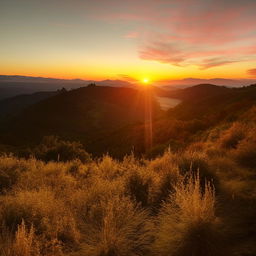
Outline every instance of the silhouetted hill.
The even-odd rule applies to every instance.
[[[176,91],[170,96],[180,98],[184,101],[175,108],[170,110],[169,113],[172,116],[179,119],[190,119],[197,118],[199,119],[206,118],[210,121],[212,121],[216,118],[220,119],[229,117],[234,116],[238,113],[247,109],[256,103],[256,85],[252,85],[247,87],[235,88],[230,88],[222,87],[211,85],[200,85]]]
[[[135,124],[144,122],[145,112],[144,108],[146,97],[150,97],[150,103],[153,109],[153,117],[157,115],[161,112],[159,106],[151,95],[145,95],[145,91],[141,91],[127,88],[101,87],[85,87],[65,92],[54,96],[28,107],[5,125],[5,134],[3,140],[6,142],[18,143],[37,142],[41,137],[52,134],[71,139],[77,139],[87,145],[92,145],[96,139],[99,143],[102,136],[107,138],[108,142],[112,142],[111,134],[116,131]]]
[[[3,125],[0,139],[2,144],[19,145],[34,144],[39,142],[42,137],[49,135],[57,135],[64,139],[81,141],[89,152],[98,155],[108,152],[115,156],[122,156],[132,151],[139,154],[151,151],[158,152],[169,146],[176,149],[182,148],[195,139],[197,135],[221,123],[236,119],[244,112],[256,104],[256,85],[240,88],[227,88],[208,84],[206,85],[199,85],[189,88],[168,92],[161,89],[152,88],[147,90],[138,90],[127,88],[101,87],[93,86],[64,92],[27,107],[17,116]],[[145,127],[145,99],[152,104],[153,115],[153,148],[147,148],[145,144],[146,129],[151,127]],[[151,92],[169,97],[178,98],[182,100],[179,105],[165,112],[161,111]]]
[[[119,80],[109,80],[97,81],[77,79],[60,79],[39,77],[19,76],[10,76],[0,75],[0,100],[6,98],[16,96],[20,94],[29,94],[34,93],[40,91],[55,91],[64,87],[69,90],[70,89],[74,89],[79,88],[83,86],[86,86],[91,83],[95,83],[99,86],[125,87],[134,87],[131,83],[125,81]]]
[[[233,79],[215,78],[209,79],[191,78],[184,78],[186,79],[172,80],[167,80],[162,82],[161,85],[162,83],[163,88],[167,89],[184,88],[193,86],[199,84],[212,84],[220,86],[234,87],[238,87],[247,86],[256,82],[256,79]]]
[[[45,92],[52,91],[56,91],[64,87],[67,89],[79,88],[79,87],[88,85],[86,83],[82,84],[72,83],[66,83],[58,82],[54,83],[48,82],[15,82],[6,82],[0,81],[0,100],[20,95],[29,94],[30,94],[43,91]]]
[[[20,95],[13,97],[1,100],[0,103],[0,119],[5,117],[9,117],[15,115],[19,113],[27,107],[48,98],[56,95],[61,92],[57,91],[53,91],[49,92],[37,92],[32,94],[24,95]]]
[[[161,94],[169,97],[176,98],[183,100],[201,100],[208,97],[212,97],[228,93],[231,89],[224,86],[219,86],[211,84],[200,84],[194,86],[182,89],[178,89],[170,91],[165,91]]]

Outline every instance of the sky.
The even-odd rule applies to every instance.
[[[159,81],[171,79],[181,79],[189,77],[206,78],[256,78],[256,0],[125,0],[0,0],[0,75],[23,75],[65,78],[76,78],[100,80],[105,79],[120,79],[130,81],[142,80],[147,78],[151,81]]]

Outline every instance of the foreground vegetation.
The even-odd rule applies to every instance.
[[[142,158],[138,159],[132,154],[119,161],[115,160],[108,155],[95,160],[80,150],[73,158],[63,159],[55,154],[58,149],[64,156],[67,149],[80,148],[80,144],[64,143],[52,138],[46,140],[45,145],[39,145],[34,156],[26,159],[4,154],[0,158],[0,218],[1,226],[0,245],[1,255],[16,256],[60,255],[120,256],[139,255],[185,256],[190,255],[255,255],[254,237],[255,190],[255,166],[256,152],[254,108],[241,117],[241,122],[233,122],[212,129],[205,133],[201,141],[193,144],[178,153],[168,150],[162,155],[151,160]]]

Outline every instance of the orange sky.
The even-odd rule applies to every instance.
[[[1,41],[0,54],[0,73],[8,75],[26,75],[63,78],[102,79],[112,79],[141,80],[146,77],[152,81],[175,79],[180,79],[188,77],[209,78],[256,78],[256,57],[256,24],[254,13],[256,6],[256,1],[252,0],[235,1],[223,0],[208,1],[198,0],[142,0],[118,1],[112,0],[100,1],[62,0],[28,1],[11,0],[0,2]]]

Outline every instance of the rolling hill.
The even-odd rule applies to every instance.
[[[256,103],[256,85],[240,88],[229,88],[206,84],[202,84],[188,88],[170,91],[157,88],[148,89],[145,95],[145,91],[128,88],[100,87],[96,86],[90,87],[85,87],[55,94],[43,94],[50,96],[32,104],[32,98],[22,98],[28,105],[15,116],[3,123],[1,131],[1,143],[20,146],[37,144],[44,136],[57,135],[64,139],[81,141],[89,152],[95,155],[101,155],[108,152],[117,157],[125,155],[133,150],[136,154],[149,153],[156,154],[163,151],[166,147],[170,146],[175,149],[182,148],[199,136],[204,131],[222,123],[237,119],[240,115]],[[147,93],[148,103],[152,104],[153,138],[153,146],[145,149],[145,97]],[[153,94],[179,99],[183,101],[175,107],[167,111],[162,111]],[[17,103],[12,106],[18,108],[18,97],[8,101],[10,109],[12,100]],[[39,98],[44,96],[35,94]]]
[[[1,100],[0,101],[0,119],[5,118],[10,118],[10,116],[12,116],[16,115],[29,106],[37,103],[43,100],[56,95],[62,91],[50,91],[48,92],[38,92],[31,94],[20,95]]]
[[[102,138],[111,141],[115,144],[111,137],[113,133],[117,134],[125,128],[144,123],[145,112],[144,108],[145,100],[150,101],[153,111],[153,119],[162,113],[158,104],[152,95],[139,90],[126,88],[100,87],[96,86],[94,87],[85,87],[57,94],[46,99],[29,106],[11,119],[5,122],[2,140],[7,144],[11,142],[11,144],[36,143],[45,135],[57,135],[68,139],[81,141],[93,151],[96,141],[96,146],[101,144]]]

